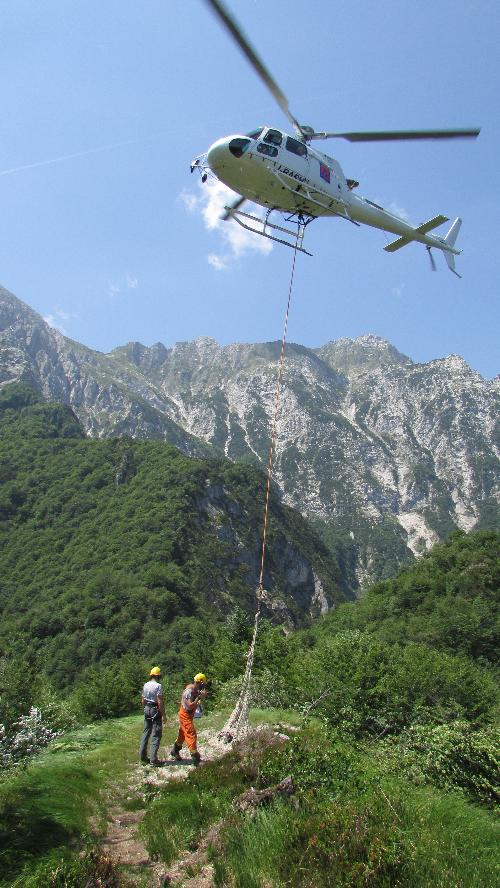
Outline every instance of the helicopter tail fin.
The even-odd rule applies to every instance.
[[[447,246],[453,248],[455,244],[462,222],[461,218],[457,217],[454,221],[451,227],[446,235],[445,234],[444,240]]]
[[[457,217],[443,240],[446,247],[442,250],[449,269],[460,278],[461,276],[456,272],[455,265],[455,257],[453,250],[462,222],[461,218]],[[446,249],[447,246],[450,249]]]

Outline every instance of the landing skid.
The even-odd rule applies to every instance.
[[[286,219],[287,222],[291,222],[295,219],[297,227],[296,231],[283,227],[269,221],[270,214],[274,211],[271,208],[266,215],[265,219],[226,205],[225,210],[227,215],[226,218],[233,218],[239,225],[247,230],[269,239],[275,242],[285,245],[311,256],[314,255],[303,248],[303,242],[306,228],[309,223],[313,221],[314,217],[305,218],[303,214],[293,214]],[[268,229],[285,234],[289,239],[281,238],[269,233]],[[257,224],[257,228],[245,221],[247,219]]]

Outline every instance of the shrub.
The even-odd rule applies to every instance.
[[[321,725],[313,727],[309,725],[306,729],[297,734],[279,749],[272,749],[264,757],[260,771],[260,778],[264,785],[276,784],[288,776],[292,776],[296,788],[300,791],[308,791],[335,794],[349,783],[355,783],[362,779],[361,763],[353,745],[343,740],[332,731]]]
[[[8,767],[34,755],[54,738],[75,725],[75,715],[66,701],[55,692],[44,676],[34,674],[25,663],[23,667],[3,659],[0,669],[0,762],[3,767]]]
[[[21,717],[12,727],[9,738],[5,735],[4,728],[0,724],[0,763],[5,767],[32,756],[58,736],[61,732],[54,731],[43,722],[41,710],[31,706],[29,714]]]
[[[465,717],[478,725],[486,722],[498,698],[498,689],[490,674],[466,659],[432,649],[422,644],[399,645],[386,643],[365,632],[348,630],[324,639],[297,661],[292,679],[307,709],[360,736],[364,734],[380,735],[399,732],[414,721],[442,722]]]
[[[97,666],[89,668],[84,674],[80,683],[75,689],[72,699],[72,703],[79,716],[84,720],[97,720],[121,716],[138,710],[140,703],[140,696],[147,672],[147,667],[144,660],[130,655],[117,660],[116,666]]]
[[[229,885],[240,888],[328,888],[386,888],[391,885],[412,888],[481,885],[486,887],[495,884],[495,865],[498,861],[496,825],[489,812],[472,806],[459,794],[443,793],[432,787],[414,787],[405,779],[384,776],[377,762],[323,727],[312,724],[287,744],[267,753],[261,764],[261,781],[271,784],[291,773],[298,789],[290,802],[277,801],[251,818],[233,815],[220,832],[217,852],[213,850],[214,885],[219,888]]]
[[[448,724],[436,725],[414,725],[403,732],[394,744],[394,761],[398,769],[416,783],[433,783],[446,789],[458,787],[464,790],[477,801],[493,804],[499,800],[499,788],[498,784],[499,768],[498,751],[500,747],[500,730],[494,726],[474,731],[467,722],[457,721]]]

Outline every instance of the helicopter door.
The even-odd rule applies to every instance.
[[[286,152],[289,152],[289,160],[291,167],[303,176],[309,176],[309,163],[308,150],[306,144],[287,135],[285,146]]]
[[[282,135],[278,130],[268,129],[262,141],[257,146],[257,152],[262,155],[273,158],[277,157],[282,144]]]

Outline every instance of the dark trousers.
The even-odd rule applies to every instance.
[[[153,763],[157,761],[158,751],[162,734],[162,720],[161,715],[156,706],[146,705],[144,708],[144,729],[139,750],[139,756],[142,762],[147,759],[147,747],[149,738],[151,737],[150,762]]]

